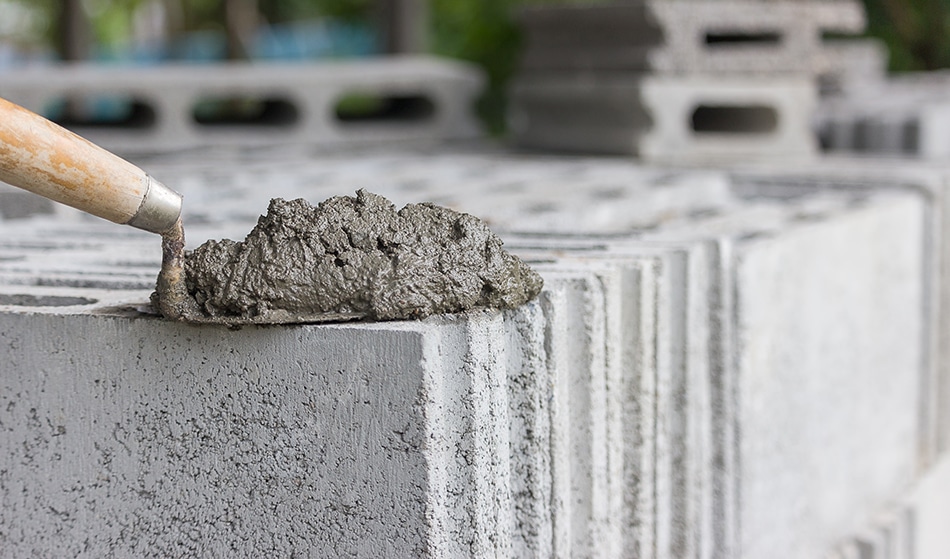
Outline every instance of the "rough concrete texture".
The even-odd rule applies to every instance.
[[[272,200],[267,212],[243,241],[208,241],[185,255],[185,283],[201,314],[198,318],[272,322],[311,321],[324,315],[382,320],[419,319],[434,314],[455,313],[477,308],[513,309],[538,296],[543,280],[521,260],[502,249],[502,241],[485,224],[473,216],[430,204],[410,204],[398,211],[386,198],[360,190],[355,197],[335,197],[312,207],[306,200]]]
[[[562,255],[557,265],[540,265],[540,270],[549,277],[554,270],[595,273],[604,293],[606,354],[606,395],[602,413],[606,414],[607,476],[611,496],[605,504],[611,518],[620,518],[620,547],[629,553],[662,557],[728,557],[735,546],[731,539],[735,505],[726,497],[735,471],[728,419],[720,410],[729,398],[724,390],[721,339],[723,335],[719,297],[709,297],[721,288],[712,257],[718,254],[715,245],[706,242],[633,239],[561,236],[542,240],[536,237],[512,239],[512,248],[526,255],[543,247]],[[621,277],[612,279],[615,267],[621,271]],[[624,496],[618,503],[611,499],[618,493]],[[525,243],[528,252],[521,252],[518,243]]]
[[[502,317],[488,313],[443,323],[421,322],[344,326],[225,329],[187,326],[151,319],[75,315],[3,314],[0,349],[6,373],[0,381],[3,457],[0,556],[292,556],[507,556],[511,527],[508,486],[508,430]],[[194,361],[196,347],[215,358]],[[75,336],[75,331],[97,332],[93,338]]]

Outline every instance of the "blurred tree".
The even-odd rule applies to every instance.
[[[518,51],[521,44],[521,36],[514,21],[513,9],[518,2],[507,0],[431,0],[432,9],[431,48],[436,53],[473,62],[483,67],[488,79],[488,88],[475,108],[493,134],[501,134],[504,128],[506,106],[505,99],[505,86],[516,68]]]
[[[890,50],[890,66],[893,71],[932,70],[950,66],[950,4],[950,0],[864,0],[869,19],[868,34],[878,37],[885,41]]]

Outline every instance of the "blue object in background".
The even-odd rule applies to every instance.
[[[251,55],[254,59],[277,60],[305,60],[335,58],[364,57],[378,54],[378,40],[371,26],[326,19],[277,25],[260,28],[251,46]]]

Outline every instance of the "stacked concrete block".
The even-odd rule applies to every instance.
[[[817,116],[817,125],[824,151],[882,155],[887,156],[908,156],[936,160],[946,160],[950,155],[950,137],[946,133],[950,110],[945,98],[950,81],[945,73],[929,72],[888,78],[879,82],[854,86],[822,100]]]
[[[819,71],[818,78],[822,97],[828,97],[858,90],[862,88],[874,88],[886,79],[889,54],[886,46],[881,40],[864,38],[862,39],[840,39],[824,41],[818,65]]]
[[[525,11],[522,18],[527,44],[521,71],[511,90],[510,124],[516,142],[527,148],[637,155],[649,160],[715,160],[745,156],[809,156],[815,150],[810,121],[817,94],[815,76],[836,73],[835,58],[827,52],[821,37],[824,32],[859,33],[865,24],[862,7],[856,2],[784,2],[766,3],[751,1],[705,2],[686,0],[648,0],[640,2],[591,6],[540,7]]]
[[[928,283],[926,311],[931,332],[925,357],[925,365],[929,373],[921,387],[920,401],[922,424],[925,430],[920,448],[920,456],[929,465],[950,448],[950,347],[943,341],[950,330],[950,283],[944,280],[950,269],[950,244],[947,240],[946,224],[950,214],[946,192],[950,174],[946,165],[935,161],[856,159],[837,158],[817,162],[794,172],[768,165],[754,165],[740,171],[735,175],[738,182],[785,184],[794,183],[804,192],[813,192],[817,190],[867,190],[887,184],[899,184],[921,192],[932,201],[933,211],[928,219],[930,238],[927,244],[933,269],[928,275],[932,280]]]
[[[168,66],[142,68],[83,65],[5,70],[0,88],[0,96],[42,114],[58,104],[68,103],[82,108],[84,101],[108,110],[110,102],[117,103],[126,114],[114,121],[93,117],[66,125],[103,147],[124,153],[144,153],[220,145],[257,146],[279,144],[318,145],[346,145],[401,141],[442,141],[477,137],[480,131],[470,109],[483,84],[482,76],[470,65],[428,57],[396,57],[383,59],[307,64],[268,64],[256,63],[204,66]],[[248,118],[231,122],[202,119],[202,104],[257,107]],[[349,119],[337,110],[340,103],[354,97],[369,105],[365,117]]]
[[[317,200],[365,187],[401,203],[428,199],[482,216],[546,278],[540,299],[512,312],[485,311],[418,322],[227,329],[168,324],[143,310],[161,256],[157,238],[68,212],[0,221],[0,422],[4,448],[16,449],[1,464],[0,557],[74,549],[76,554],[346,554],[359,556],[740,558],[824,556],[872,530],[876,513],[901,500],[922,472],[918,449],[924,427],[917,406],[927,375],[928,275],[933,273],[932,200],[919,190],[895,188],[886,180],[852,189],[819,189],[771,174],[736,181],[727,171],[652,169],[621,160],[530,157],[485,153],[367,151],[314,155],[310,149],[188,153],[140,160],[150,172],[185,192],[188,242],[246,233],[271,196]],[[917,526],[933,520],[916,506]]]
[[[732,0],[713,2],[690,2],[679,0],[659,0],[582,6],[539,7],[525,10],[521,17],[527,42],[522,62],[522,69],[529,73],[576,71],[654,73],[664,75],[715,73],[741,74],[752,73],[784,74],[789,73],[812,74],[822,55],[822,33],[861,33],[866,23],[862,6],[853,2],[774,2],[766,4]]]

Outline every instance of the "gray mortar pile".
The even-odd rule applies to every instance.
[[[411,204],[398,211],[388,199],[360,190],[355,197],[334,197],[314,207],[305,200],[272,200],[267,212],[243,242],[209,241],[186,255],[186,286],[207,319],[252,319],[265,322],[311,321],[321,315],[381,320],[417,319],[436,314],[461,312],[477,308],[514,309],[537,296],[542,286],[541,278],[516,257],[503,250],[501,239],[476,217],[431,204]]]

